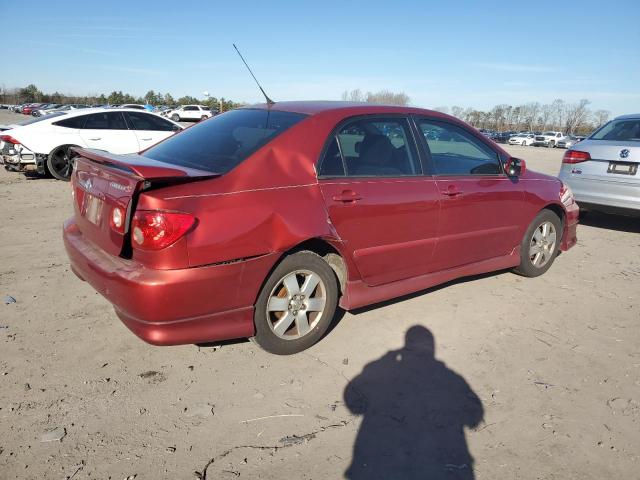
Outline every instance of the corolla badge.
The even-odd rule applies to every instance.
[[[625,148],[626,149],[622,149],[619,154],[620,158],[627,158],[629,156],[630,152],[629,150]]]
[[[114,182],[110,182],[109,185],[111,187],[116,190],[118,190],[124,192],[129,192],[133,189],[131,187],[126,185],[122,185],[118,183]]]

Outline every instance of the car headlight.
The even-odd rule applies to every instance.
[[[575,200],[574,195],[570,187],[567,185],[563,183],[561,188],[560,191],[560,199],[564,206],[569,206],[575,203]]]

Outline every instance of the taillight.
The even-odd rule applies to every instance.
[[[571,205],[576,202],[575,201],[574,194],[569,186],[563,183],[559,192],[560,200],[567,207]]]
[[[131,235],[133,247],[144,250],[160,250],[173,244],[190,230],[194,224],[196,219],[193,215],[185,213],[168,212],[160,211],[137,211],[134,216],[132,222]]]
[[[10,135],[0,135],[0,140],[2,140],[2,141],[16,145],[18,145],[21,143]]]
[[[125,212],[123,208],[119,206],[117,206],[112,209],[110,220],[110,225],[113,230],[119,233],[123,234],[125,227]]]
[[[562,163],[567,164],[574,164],[583,162],[591,160],[591,155],[587,152],[572,150],[567,150],[564,155]]]

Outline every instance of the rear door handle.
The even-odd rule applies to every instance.
[[[333,200],[337,202],[347,203],[351,203],[362,199],[362,196],[355,192],[351,190],[344,190],[339,194],[332,197]]]
[[[92,137],[94,138],[90,138],[88,139],[94,141],[101,140],[101,137]]]
[[[452,187],[450,186],[448,189],[441,192],[443,196],[452,197],[461,196],[463,193],[463,191],[456,189],[458,188]]]
[[[145,141],[149,141],[153,139],[151,138],[143,138],[140,140]]]

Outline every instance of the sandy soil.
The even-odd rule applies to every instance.
[[[640,449],[640,221],[595,215],[579,228],[579,245],[559,257],[551,270],[541,278],[527,279],[505,272],[467,279],[343,317],[327,337],[307,352],[291,357],[270,356],[246,341],[214,346],[153,347],[141,342],[121,324],[107,302],[70,272],[61,240],[61,224],[71,213],[71,194],[67,183],[0,171],[0,298],[10,294],[18,301],[0,306],[0,479],[84,478],[117,479],[260,478],[341,479],[347,469],[357,478],[418,478],[404,460],[412,456],[423,460],[411,464],[430,473],[428,478],[529,479],[575,479],[638,478]],[[513,147],[514,154],[526,159],[530,168],[556,174],[563,151]],[[424,348],[432,337],[436,355]],[[0,115],[0,123],[8,123],[6,112]]]

